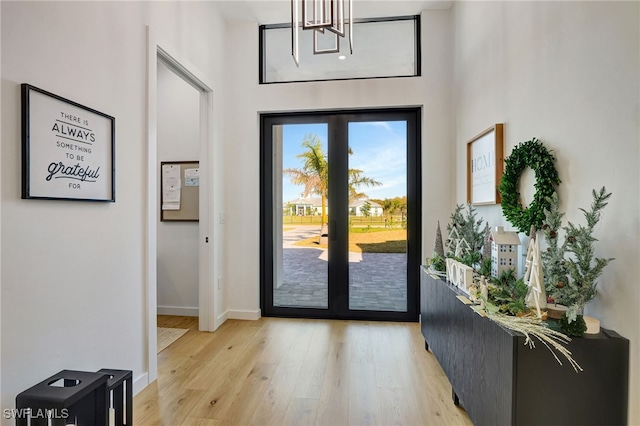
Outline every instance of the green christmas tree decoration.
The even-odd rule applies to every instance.
[[[591,206],[590,210],[580,209],[583,213],[586,221],[586,226],[580,225],[576,226],[570,222],[563,228],[566,233],[566,250],[569,255],[566,263],[566,267],[571,279],[566,287],[563,297],[569,301],[567,316],[569,323],[576,319],[577,314],[581,314],[586,303],[593,299],[596,294],[597,280],[604,268],[614,258],[598,258],[594,256],[594,243],[598,240],[592,236],[595,225],[599,222],[602,210],[608,205],[608,200],[612,194],[606,192],[605,186],[598,192],[594,189],[592,193],[594,201]]]
[[[455,209],[450,216],[450,222],[446,226],[448,236],[445,242],[446,248],[446,257],[451,258],[455,258],[456,239],[459,239],[459,233],[458,228],[464,221],[462,213],[463,205],[456,205]]]
[[[580,209],[584,214],[586,225],[575,225],[570,222],[562,229],[566,236],[561,244],[559,232],[564,214],[559,212],[557,195],[549,196],[550,207],[545,212],[545,222],[542,228],[548,246],[547,251],[542,253],[543,265],[545,273],[545,287],[548,293],[556,303],[560,303],[569,307],[566,315],[568,323],[572,323],[583,312],[585,304],[594,298],[596,294],[597,280],[604,268],[614,258],[597,258],[594,254],[594,244],[597,240],[593,235],[595,225],[599,222],[602,211],[606,206],[611,195],[603,186],[600,191],[592,190],[593,200],[590,210]]]
[[[457,205],[450,217],[450,221],[446,228],[449,235],[446,242],[447,248],[446,257],[456,258],[455,252],[458,240],[464,240],[466,243],[461,257],[467,255],[471,255],[475,252],[481,252],[484,243],[485,233],[483,227],[484,219],[477,219],[477,213],[474,207],[469,204],[465,213],[463,205]]]
[[[444,258],[445,256],[441,230],[439,221],[438,220],[437,225],[436,236],[434,248],[434,253],[438,254],[440,257]]]
[[[547,246],[546,251],[541,251],[541,257],[543,265],[545,289],[547,293],[556,303],[563,304],[568,302],[563,298],[564,292],[561,290],[568,284],[568,275],[564,258],[566,249],[566,242],[559,244],[559,240],[557,233],[561,227],[564,214],[559,211],[559,200],[556,192],[550,197],[548,197],[549,208],[545,210],[545,219],[542,226],[542,230]]]

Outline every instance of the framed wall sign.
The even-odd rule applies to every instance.
[[[115,202],[115,118],[100,112],[27,84],[22,84],[22,199],[47,199],[101,201]]]
[[[467,143],[467,202],[471,204],[481,205],[498,204],[501,202],[499,193],[497,189],[503,173],[504,162],[503,147],[503,124],[500,123],[493,126],[476,136]]]

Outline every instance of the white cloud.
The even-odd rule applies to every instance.
[[[350,162],[350,167],[362,170],[365,176],[369,177],[382,183],[382,186],[372,187],[364,187],[360,189],[364,193],[373,198],[389,198],[406,195],[406,174],[407,170],[405,145],[403,144],[393,144],[399,148],[391,148],[388,144],[378,149],[370,149],[358,156],[357,161]]]
[[[389,122],[365,122],[361,124],[369,125],[377,127],[381,127],[388,131],[388,132],[393,133],[393,130]]]

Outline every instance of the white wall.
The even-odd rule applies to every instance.
[[[2,317],[1,313],[2,301],[2,273],[1,275],[2,268],[1,243],[2,227],[0,226],[0,403],[2,403],[2,382],[1,378],[2,374]],[[2,152],[0,149],[0,190],[2,187]],[[0,102],[0,135],[2,135],[1,128],[2,130],[2,102]],[[2,44],[0,41],[0,71],[2,68]],[[0,6],[0,34],[2,34],[2,9]],[[0,100],[3,99],[2,94],[2,88],[3,84],[0,83]],[[0,223],[1,225],[1,213],[2,209],[0,207]],[[0,137],[0,142],[2,140]]]
[[[158,314],[198,316],[199,266],[199,222],[180,222],[160,221],[158,217],[157,252],[157,292]],[[200,92],[162,63],[157,64],[157,144],[158,174],[160,161],[198,161],[200,154]],[[160,186],[158,182],[158,198],[160,201]]]
[[[456,157],[456,199],[459,204],[465,201],[466,141],[494,123],[505,122],[505,155],[509,154],[517,143],[537,137],[557,156],[556,165],[562,182],[559,188],[562,209],[570,221],[585,223],[578,207],[588,208],[592,202],[591,189],[604,186],[614,194],[596,230],[596,256],[617,258],[605,270],[601,277],[596,300],[587,306],[586,313],[600,319],[603,327],[613,329],[630,340],[630,424],[640,424],[640,406],[634,402],[640,400],[640,289],[638,285],[640,248],[639,197],[640,135],[639,131],[640,67],[640,2],[455,2],[455,44]],[[511,230],[499,206],[477,208],[479,213],[493,225],[502,225]],[[533,186],[530,180],[523,187]]]
[[[259,225],[257,211],[259,203],[259,112],[318,110],[369,107],[423,106],[422,126],[423,184],[425,196],[423,200],[424,252],[430,254],[435,235],[435,222],[446,217],[451,209],[453,173],[451,168],[453,155],[450,88],[452,79],[452,51],[450,21],[450,10],[424,12],[422,20],[422,77],[262,85],[258,85],[258,64],[257,25],[253,23],[240,23],[229,26],[229,67],[235,71],[228,79],[235,92],[229,98],[224,157],[227,164],[236,166],[225,168],[225,182],[242,182],[242,191],[229,184],[224,195],[228,212],[236,212],[227,215],[225,247],[229,254],[224,264],[226,289],[227,314],[231,317],[251,317],[259,314]]]
[[[211,2],[1,2],[2,62],[1,227],[2,296],[1,315],[2,337],[1,407],[12,408],[17,393],[62,369],[96,370],[103,367],[132,369],[138,387],[146,382],[147,330],[145,230],[147,226],[146,202],[147,150],[146,106],[147,86],[145,25],[151,24],[159,37],[215,81],[215,110],[223,111],[223,67],[222,54],[224,23]],[[20,200],[20,87],[24,81],[116,117],[116,203],[102,203]],[[216,117],[213,140],[220,140],[222,117]]]

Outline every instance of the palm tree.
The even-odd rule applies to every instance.
[[[317,135],[306,135],[302,143],[302,147],[307,149],[295,157],[303,160],[303,167],[299,169],[288,168],[283,170],[283,173],[290,176],[291,182],[296,185],[304,185],[304,195],[305,197],[311,194],[319,195],[321,198],[321,224],[326,223],[326,200],[328,189],[328,163],[327,158],[323,151],[321,141]]]
[[[327,157],[323,150],[321,141],[318,135],[311,134],[306,136],[302,142],[302,147],[306,149],[295,158],[303,159],[303,164],[302,168],[296,169],[292,168],[284,169],[283,173],[289,176],[293,184],[298,185],[304,185],[304,197],[312,194],[320,196],[321,200],[321,222],[324,226],[327,222],[328,172],[329,169]],[[348,169],[349,180],[348,184],[350,197],[353,200],[366,197],[366,194],[357,191],[361,186],[378,186],[382,184],[374,179],[364,176],[362,170],[354,169]],[[348,154],[352,154],[351,148]]]
[[[369,177],[363,176],[364,171],[357,169],[348,169],[349,183],[349,187],[350,201],[361,199],[367,197],[365,193],[360,193],[356,190],[363,186],[369,187],[374,186],[379,186],[383,184]],[[351,149],[348,153],[352,154]]]

